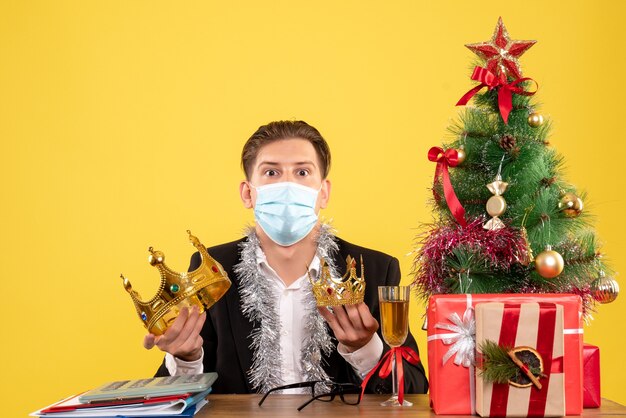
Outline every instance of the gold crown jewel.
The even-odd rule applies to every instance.
[[[155,296],[147,301],[142,301],[139,293],[132,289],[130,281],[122,275],[123,285],[133,301],[138,315],[149,332],[155,335],[162,335],[176,318],[183,307],[191,308],[197,305],[200,313],[209,308],[223,296],[232,284],[221,264],[211,257],[204,246],[188,229],[189,240],[201,255],[201,264],[197,269],[191,272],[178,273],[170,269],[164,262],[165,256],[163,252],[154,250],[150,247],[149,263],[160,271],[161,283]]]
[[[364,269],[362,256],[360,257],[361,265],[361,277],[357,277],[356,266],[356,260],[349,255],[346,260],[347,266],[346,273],[340,278],[332,278],[329,266],[323,258],[321,258],[319,279],[315,280],[308,272],[309,279],[312,285],[312,290],[316,299],[318,306],[334,306],[354,304],[363,302],[365,287]]]

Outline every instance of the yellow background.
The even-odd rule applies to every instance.
[[[474,84],[469,79],[472,54],[462,45],[489,39],[500,14],[513,38],[540,40],[522,59],[524,74],[538,80],[543,113],[555,122],[551,142],[566,158],[568,180],[589,193],[585,208],[596,215],[596,228],[616,271],[625,271],[623,166],[624,162],[624,9],[621,2],[348,1],[198,2],[133,1],[4,1],[0,6],[0,118],[2,199],[0,225],[3,288],[1,357],[3,416],[23,415],[60,398],[111,380],[152,376],[162,356],[158,351],[146,352],[141,345],[144,332],[118,276],[123,271],[145,297],[155,290],[158,276],[146,261],[149,244],[165,251],[170,267],[185,270],[192,250],[184,230],[190,228],[207,246],[236,239],[253,216],[243,208],[238,197],[239,153],[244,141],[259,125],[275,119],[303,119],[319,128],[333,149],[333,197],[325,213],[345,239],[395,255],[408,275],[416,227],[431,220],[428,190],[435,168],[425,157],[429,146],[440,144],[457,110],[453,104]],[[626,301],[624,295],[613,304],[600,307],[591,326],[586,328],[584,339],[601,347],[603,395],[624,403],[624,320]],[[420,330],[423,305],[412,304],[412,328],[426,357],[425,333]]]

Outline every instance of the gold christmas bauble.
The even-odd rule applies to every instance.
[[[573,218],[579,216],[583,209],[583,203],[582,199],[573,193],[569,192],[563,194],[560,199],[558,206],[559,210],[564,213],[566,217]]]
[[[544,120],[543,116],[539,113],[533,112],[528,117],[528,123],[530,126],[535,128],[540,126],[543,124]]]
[[[466,158],[466,154],[465,150],[463,146],[462,146],[458,149],[457,150],[458,160],[458,164],[462,164],[465,160]]]
[[[592,294],[595,300],[603,304],[610,303],[614,301],[619,294],[619,287],[618,282],[614,279],[609,277],[605,277],[602,273],[600,277],[592,285]]]
[[[495,196],[490,197],[486,205],[486,209],[489,215],[493,217],[494,216],[499,216],[503,214],[506,210],[507,206],[505,199],[501,196],[497,195],[493,195]]]
[[[564,261],[561,255],[557,252],[548,247],[542,252],[535,257],[535,266],[538,273],[543,277],[547,279],[551,279],[556,277],[563,271],[564,267]]]

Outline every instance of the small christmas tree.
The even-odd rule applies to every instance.
[[[600,252],[587,212],[583,210],[585,196],[565,181],[562,175],[562,159],[549,144],[550,122],[538,113],[533,100],[537,85],[532,79],[523,77],[518,60],[535,42],[511,40],[500,17],[492,38],[487,42],[465,45],[483,60],[475,68],[471,78],[480,83],[463,96],[457,105],[466,105],[472,97],[475,105],[465,107],[458,122],[448,128],[454,139],[443,148],[433,147],[427,156],[437,164],[433,189],[435,220],[418,238],[418,248],[413,271],[414,283],[420,295],[427,299],[432,294],[451,293],[573,293],[581,295],[587,314],[595,301],[610,302],[618,295],[617,283],[605,274],[609,272]]]

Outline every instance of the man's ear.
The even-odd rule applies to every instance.
[[[251,188],[248,182],[246,181],[242,181],[239,188],[240,190],[240,196],[245,208],[249,209],[254,207],[253,206],[252,196],[251,193],[252,193]]]
[[[327,207],[330,196],[331,188],[331,184],[330,180],[326,179],[322,180],[322,185],[320,191],[320,207],[321,209],[325,209]]]

